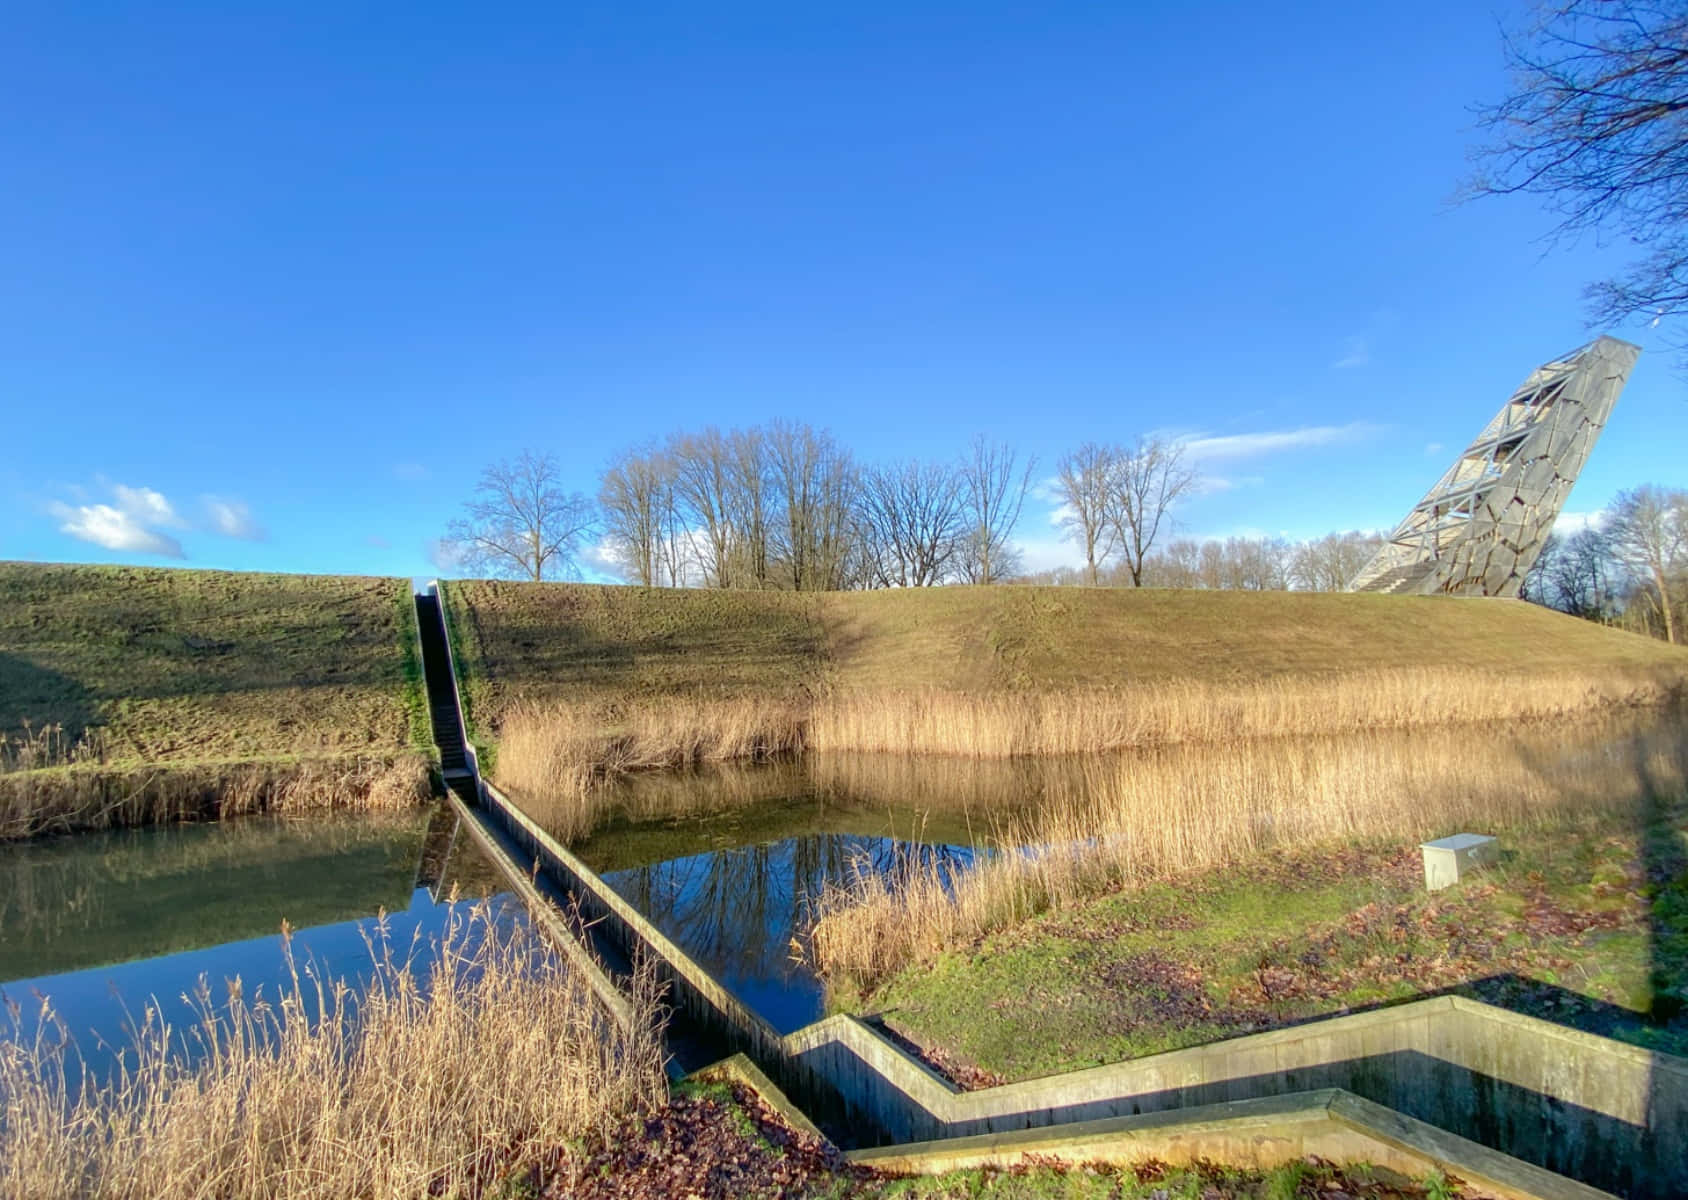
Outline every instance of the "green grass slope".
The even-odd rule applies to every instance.
[[[99,737],[109,763],[180,763],[394,752],[412,746],[420,707],[412,646],[414,617],[407,583],[392,579],[0,562],[0,736],[16,741],[26,726],[60,725],[72,742],[86,731]]]
[[[1523,602],[1373,595],[1003,587],[812,594],[463,581],[446,586],[473,702],[492,721],[516,697],[594,701],[692,694],[718,696],[842,689],[933,688],[971,692],[1118,685],[1178,678],[1219,683],[1409,667],[1455,667],[1514,672],[1624,668],[1688,675],[1688,650],[1583,622]]]

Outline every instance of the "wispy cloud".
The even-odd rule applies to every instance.
[[[1347,338],[1347,349],[1343,355],[1331,363],[1331,368],[1339,370],[1363,367],[1370,363],[1370,347],[1369,338],[1362,336]]]
[[[428,468],[422,464],[414,462],[402,462],[392,466],[392,475],[397,479],[404,481],[419,481],[428,479],[430,475]]]
[[[1062,567],[1077,567],[1082,565],[1082,555],[1069,540],[1058,537],[1024,538],[1012,538],[1012,545],[1017,552],[1024,570],[1031,573],[1053,570]]]
[[[144,525],[174,528],[183,528],[186,524],[175,510],[173,505],[159,492],[146,487],[133,488],[120,484],[113,484],[112,491],[119,509]]]
[[[107,549],[181,559],[186,556],[179,540],[161,530],[183,524],[173,507],[163,495],[150,489],[116,485],[111,489],[115,504],[97,503],[72,505],[57,501],[48,504],[48,511],[58,521],[61,532],[78,539]]]
[[[1563,537],[1570,536],[1587,529],[1598,529],[1604,525],[1609,516],[1608,512],[1604,509],[1585,512],[1562,511],[1557,517],[1552,528],[1553,532]]]
[[[1378,433],[1378,426],[1358,421],[1342,425],[1312,426],[1289,430],[1211,436],[1205,435],[1186,438],[1183,442],[1186,457],[1191,461],[1204,462],[1241,459],[1309,448],[1357,441]]]
[[[462,546],[458,543],[445,539],[431,539],[425,545],[425,553],[430,564],[438,571],[444,573],[455,572],[463,566],[465,557]]]
[[[369,535],[365,540],[365,545],[378,549],[389,549],[391,545],[390,541],[386,538],[380,535]]]
[[[205,494],[201,498],[210,530],[225,536],[250,541],[263,541],[267,536],[266,532],[255,520],[248,505],[242,501]]]
[[[206,532],[247,540],[262,540],[266,535],[243,500],[203,494],[191,521],[162,493],[149,487],[136,487],[97,478],[93,488],[75,484],[58,489],[72,501],[54,500],[45,505],[48,513],[57,521],[62,532],[77,539],[112,550],[182,559],[187,556],[175,532],[184,530]]]
[[[1444,444],[1437,441],[1431,441],[1424,446],[1424,455],[1429,456],[1439,454],[1445,449]]]

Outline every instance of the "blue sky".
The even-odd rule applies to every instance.
[[[797,417],[828,428],[865,458],[950,455],[981,431],[1050,463],[1073,444],[1161,430],[1204,440],[1213,489],[1181,512],[1181,534],[1311,533],[1392,525],[1536,362],[1586,340],[1580,288],[1625,261],[1628,247],[1544,244],[1550,221],[1531,199],[1450,205],[1476,138],[1470,106],[1505,90],[1497,11],[1457,0],[1402,5],[1184,6],[866,3],[843,5],[15,5],[0,50],[0,540],[0,558],[167,562],[249,569],[418,574],[483,464],[526,447],[552,451],[585,492],[613,451],[679,429]],[[1569,506],[1594,511],[1621,486],[1682,483],[1688,395],[1662,328],[1619,331],[1648,348]],[[1019,533],[1034,567],[1070,561],[1041,501],[1029,504]]]

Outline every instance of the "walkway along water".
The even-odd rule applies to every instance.
[[[1592,1187],[1637,1197],[1680,1196],[1688,1182],[1688,1062],[1458,997],[1442,996],[1081,1071],[963,1093],[860,1020],[839,1014],[781,1037],[477,772],[472,749],[464,745],[465,774],[446,777],[469,825],[537,913],[550,901],[562,907],[540,919],[582,968],[604,979],[603,995],[641,958],[668,988],[671,1044],[689,1068],[714,1053],[740,1052],[859,1161],[926,1170],[1079,1146],[1092,1159],[1103,1142],[1128,1155],[1202,1156],[1239,1163],[1276,1162],[1335,1142],[1348,1157],[1430,1163],[1503,1196],[1590,1196]],[[435,584],[417,603],[436,737],[464,746],[444,615]],[[529,879],[518,863],[537,866]]]

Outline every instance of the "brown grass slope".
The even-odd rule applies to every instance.
[[[499,781],[526,797],[573,805],[557,826],[582,833],[595,821],[592,781],[617,772],[813,749],[1001,757],[1102,752],[1144,746],[1478,722],[1537,720],[1666,699],[1688,679],[1688,652],[1514,602],[1376,596],[1104,591],[1009,587],[812,595],[468,582],[447,587],[471,719]]]
[[[929,689],[976,694],[1019,691],[1064,691],[1168,681],[1221,685],[1411,669],[1528,673],[1618,670],[1688,675],[1688,651],[1516,602],[1366,595],[1005,587],[813,594],[464,581],[447,585],[465,670],[481,721],[494,725],[515,700],[610,703],[664,697],[726,697]]]
[[[372,789],[393,803],[416,788],[421,706],[415,672],[409,587],[398,579],[0,562],[0,837],[22,832],[141,821],[203,812],[223,785],[240,777],[241,809],[337,802],[342,784],[366,802]],[[394,764],[403,764],[403,780],[385,776]]]

